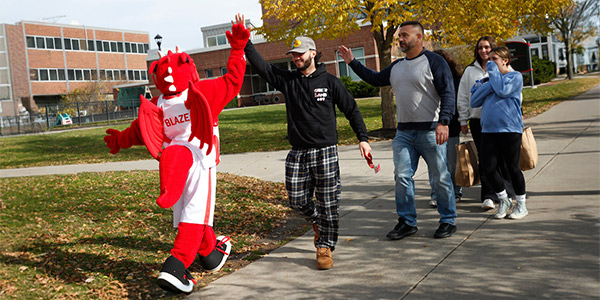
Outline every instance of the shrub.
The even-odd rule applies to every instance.
[[[237,108],[238,106],[238,101],[239,97],[237,96],[235,96],[224,108],[224,109]]]
[[[534,71],[534,83],[537,84],[548,82],[552,80],[556,75],[556,68],[555,63],[547,59],[541,59],[536,56],[532,57],[532,64]],[[526,86],[531,85],[530,78],[530,74],[523,74],[523,85]]]
[[[379,88],[373,86],[363,81],[353,81],[350,77],[346,76],[342,76],[340,79],[344,85],[348,90],[354,98],[374,97],[379,95]]]

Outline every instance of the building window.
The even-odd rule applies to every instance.
[[[46,40],[46,48],[49,49],[54,49],[54,39],[50,37],[47,37]]]
[[[57,70],[58,72],[58,80],[63,81],[65,81],[66,80],[65,75],[65,70],[63,69],[59,69]]]
[[[526,38],[526,41],[531,44],[538,43],[540,42],[540,37],[538,36],[534,36],[536,37]]]
[[[83,76],[85,81],[90,81],[91,79],[91,70],[87,69],[89,70],[83,70]]]
[[[132,70],[128,70],[128,80],[133,81],[134,79],[133,71]]]
[[[103,51],[106,52],[110,52],[110,45],[108,41],[102,41],[103,47]]]
[[[93,69],[92,71],[91,69],[91,80],[98,80],[98,77],[97,70]]]
[[[228,42],[225,35],[221,35],[217,37],[217,41],[218,45],[224,45],[228,44]]]
[[[131,51],[131,44],[129,42],[125,42],[125,51],[126,53],[130,53]]]
[[[48,81],[49,79],[48,70],[46,69],[40,69],[39,72],[39,80],[44,81]]]
[[[89,50],[87,48],[87,44],[86,40],[79,40],[79,48],[84,51],[85,51]]]
[[[207,38],[207,43],[209,47],[228,44],[228,42],[225,35],[220,35],[216,36],[212,36]]]
[[[8,69],[6,68],[2,69],[0,69],[0,85],[5,84],[9,84],[8,75]]]
[[[535,48],[531,48],[530,51],[531,49],[531,57],[538,57],[539,59],[539,49]]]
[[[545,59],[549,59],[548,46],[547,44],[542,44],[542,57]]]
[[[277,63],[273,63],[274,66],[280,69],[285,70],[289,70],[289,66],[288,62],[281,62]]]
[[[69,69],[67,70],[68,80],[73,81],[75,80],[75,73],[73,69]]]
[[[142,44],[137,44],[138,49],[138,53],[144,53],[144,45]]]
[[[0,86],[0,99],[9,99],[10,97],[10,87],[8,86]]]
[[[79,40],[77,39],[72,39],[72,49],[75,50],[80,50],[79,44]]]
[[[54,40],[54,45],[55,49],[62,49],[62,39],[57,37],[55,37]]]
[[[96,49],[98,52],[102,52],[103,50],[103,45],[102,41],[97,40],[96,43]]]
[[[72,49],[71,44],[71,39],[67,38],[65,38],[64,41],[64,46],[65,50],[70,50]]]
[[[139,72],[141,73],[141,80],[147,80],[147,71],[143,70]]]
[[[58,70],[54,69],[50,69],[49,72],[50,76],[50,80],[55,81],[59,80],[58,79]]]
[[[227,74],[227,68],[225,67],[221,67],[220,71],[221,69],[221,74],[222,76],[226,74]]]
[[[35,38],[30,36],[28,36],[26,37],[27,47],[30,48],[35,48]]]
[[[44,49],[45,47],[45,39],[42,37],[36,37],[36,48],[40,49]]]
[[[113,77],[113,71],[111,70],[107,70],[105,71],[106,73],[106,80],[110,81],[114,80]]]
[[[30,69],[29,72],[29,76],[31,81],[37,81],[39,80],[38,71],[37,69]]]
[[[111,52],[117,52],[117,43],[115,42],[110,42],[111,48]]]
[[[213,70],[211,69],[206,69],[205,72],[207,78],[209,78],[213,77]]]
[[[117,44],[118,52],[124,52],[123,49],[123,42],[118,42]]]
[[[266,92],[267,90],[267,84],[265,80],[260,80],[263,79],[258,76],[252,76],[252,91],[253,93],[257,93]]]
[[[89,51],[95,51],[95,45],[93,40],[87,40],[87,47]]]
[[[217,37],[208,37],[207,40],[207,45],[208,47],[212,47],[217,45],[216,38]]]
[[[137,45],[134,43],[132,43],[131,46],[131,53],[137,53]]]
[[[256,70],[253,66],[252,69],[252,92],[255,94],[259,93],[263,93],[275,91],[275,89],[268,84],[264,79],[259,76]]]
[[[339,57],[337,50],[335,55],[336,55],[339,73],[339,77],[348,76],[353,80],[356,80],[354,81],[360,80],[360,77],[354,73],[350,67],[345,63],[343,59]],[[355,48],[351,49],[352,53],[357,60],[362,64],[365,65],[364,50],[365,49],[361,47],[359,48]]]

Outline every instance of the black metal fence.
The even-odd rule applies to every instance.
[[[10,135],[42,132],[50,129],[54,127],[66,127],[74,125],[80,125],[88,123],[107,122],[120,120],[137,118],[138,114],[138,108],[133,105],[129,106],[116,106],[114,101],[96,101],[96,102],[50,105],[46,105],[40,108],[40,113],[17,116],[4,117],[0,116],[0,135]]]

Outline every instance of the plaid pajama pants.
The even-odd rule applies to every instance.
[[[337,242],[339,225],[339,199],[341,191],[337,146],[333,145],[328,147],[303,149],[293,148],[288,154],[286,160],[286,187],[291,207],[303,214],[308,221],[318,225],[320,237],[316,243],[317,247],[329,247],[333,251]],[[313,199],[313,193],[316,197],[316,205]]]

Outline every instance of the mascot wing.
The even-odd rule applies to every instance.
[[[139,110],[140,130],[145,144],[151,155],[156,159],[158,159],[159,155],[162,151],[162,145],[164,138],[163,121],[162,110],[148,100],[142,95],[140,95],[141,105]]]
[[[205,143],[208,146],[206,154],[208,154],[212,151],[213,145],[213,123],[211,111],[207,101],[203,94],[198,90],[192,82],[189,82],[188,98],[185,103],[186,107],[190,110],[190,117],[192,125],[192,132],[189,141],[191,141],[194,137],[200,140],[200,147],[201,149]]]

